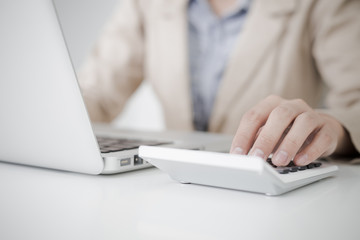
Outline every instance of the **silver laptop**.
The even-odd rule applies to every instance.
[[[198,148],[213,151],[228,151],[231,141],[231,136],[200,133],[183,133],[167,132],[159,134],[154,133],[124,132],[104,126],[99,126],[94,130],[87,113],[57,17],[53,2],[49,0],[1,0],[0,5],[0,142],[0,161],[92,174],[116,173],[149,167],[152,166],[138,156],[138,145],[163,145],[194,149]]]

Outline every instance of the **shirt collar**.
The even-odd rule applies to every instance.
[[[227,32],[232,32],[234,27],[236,32],[237,27],[236,24],[232,24],[231,20],[239,17],[242,15],[246,14],[250,7],[252,0],[238,0],[237,5],[221,17],[218,17],[213,11],[207,0],[190,0],[188,7],[188,22],[192,28],[199,32],[204,32],[208,31],[209,27],[219,24],[223,25],[223,26]]]
[[[249,10],[252,0],[237,0],[236,5],[234,8],[230,9],[221,16],[220,17],[216,16],[208,2],[208,0],[190,0],[189,2],[189,6],[190,8],[196,5],[198,5],[199,8],[203,9],[208,13],[214,17],[215,19],[219,20],[233,17],[234,16],[243,12],[247,12]]]

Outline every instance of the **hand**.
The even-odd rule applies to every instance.
[[[277,96],[269,96],[244,114],[232,143],[231,153],[254,155],[265,159],[273,152],[272,163],[278,166],[286,166],[292,159],[296,165],[306,165],[322,156],[327,156],[335,152],[340,146],[346,134],[345,130],[337,120],[328,115],[316,112],[301,99],[287,100]]]

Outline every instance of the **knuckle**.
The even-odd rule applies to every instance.
[[[293,138],[286,138],[284,144],[285,144],[285,148],[286,148],[292,151],[292,152],[296,152],[301,146],[301,144],[297,139]]]
[[[275,137],[267,134],[261,134],[258,138],[257,142],[258,142],[259,145],[264,146],[266,147],[275,145],[276,140]]]
[[[301,106],[307,106],[307,103],[302,99],[299,98],[291,100],[294,104]]]
[[[241,131],[237,133],[235,137],[234,141],[236,141],[236,144],[239,145],[243,145],[243,144],[248,142],[252,140],[251,139],[249,135],[242,131]]]
[[[292,118],[294,115],[294,110],[288,106],[284,104],[283,104],[281,105],[280,105],[273,110],[272,115],[274,115],[283,118],[281,119],[286,118]]]
[[[244,114],[243,119],[245,122],[254,123],[262,123],[264,118],[262,113],[256,109],[250,109],[249,111]]]
[[[331,133],[330,132],[326,132],[324,133],[323,133],[322,137],[322,141],[325,146],[328,146],[332,144],[333,142],[333,137]]]
[[[317,125],[318,123],[318,118],[315,113],[309,112],[305,112],[301,114],[297,117],[298,122],[299,121],[305,123],[310,123],[312,125]]]

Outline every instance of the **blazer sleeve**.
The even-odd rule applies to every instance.
[[[122,110],[127,100],[140,84],[144,76],[144,36],[142,16],[138,2],[135,0],[122,0],[117,10],[107,23],[102,33],[78,74],[79,82],[83,95],[91,120],[95,122],[108,122],[114,119]]]
[[[360,13],[360,1],[335,0],[331,1],[324,0],[318,1],[313,15],[314,33],[313,53],[321,79],[323,79],[328,89],[325,101],[325,107],[322,111],[336,118],[346,128],[357,151],[360,152]]]

